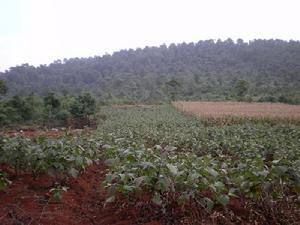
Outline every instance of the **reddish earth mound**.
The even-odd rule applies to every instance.
[[[214,211],[208,212],[194,203],[189,204],[184,207],[174,203],[163,208],[156,206],[151,203],[150,197],[142,193],[131,196],[123,197],[119,196],[116,202],[105,205],[106,193],[101,183],[104,179],[106,169],[102,162],[90,167],[77,178],[66,181],[59,181],[64,185],[68,186],[69,190],[63,193],[61,202],[54,201],[48,191],[54,186],[56,180],[48,176],[44,175],[34,180],[30,174],[23,174],[16,177],[8,167],[1,166],[2,171],[7,172],[12,183],[5,191],[0,191],[0,225],[36,225],[40,224],[47,225],[118,225],[140,224],[149,225],[172,224],[264,224],[300,224],[300,211],[291,204],[275,204],[267,206],[262,203],[257,203],[240,199],[231,200],[227,209],[217,205]]]

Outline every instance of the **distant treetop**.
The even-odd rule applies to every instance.
[[[270,96],[277,98],[282,95],[295,99],[299,99],[300,81],[300,41],[266,40],[254,40],[246,42],[241,39],[235,41],[228,39],[226,40],[204,40],[196,43],[164,44],[158,47],[149,47],[119,51],[109,55],[98,56],[86,58],[74,58],[55,61],[48,66],[44,65],[36,67],[25,64],[11,68],[4,73],[0,73],[0,79],[5,81],[9,90],[9,95],[28,95],[33,92],[42,95],[51,92],[60,93],[79,94],[88,91],[94,95],[103,98],[116,98],[137,101],[160,101],[174,99],[230,99],[236,97],[243,97],[260,98]]]

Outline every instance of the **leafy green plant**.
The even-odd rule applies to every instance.
[[[136,107],[116,109],[107,108],[103,113],[107,117],[100,127],[97,135],[102,137],[103,141],[108,144],[105,148],[106,160],[109,170],[104,183],[109,192],[109,202],[113,200],[118,192],[126,194],[144,191],[151,194],[153,202],[163,206],[173,201],[184,203],[192,200],[209,209],[216,204],[226,205],[230,199],[240,196],[246,196],[250,198],[267,198],[276,199],[281,198],[291,191],[297,194],[299,183],[299,164],[300,154],[296,149],[300,149],[300,127],[290,124],[277,124],[249,122],[224,126],[208,126],[201,121],[189,116],[183,115],[168,106],[159,107]]]
[[[53,197],[53,200],[57,201],[61,201],[63,196],[63,194],[65,191],[66,193],[69,188],[65,186],[61,186],[59,185],[49,190],[49,194],[50,192],[52,199]]]
[[[11,181],[8,179],[7,178],[5,173],[1,171],[0,172],[0,190],[2,190],[6,188],[7,186],[11,184]]]
[[[0,150],[0,162],[7,163],[12,166],[17,174],[23,171],[31,171],[36,178],[41,173],[48,173],[51,175],[69,175],[75,177],[87,166],[91,165],[94,161],[99,159],[101,154],[100,150],[101,142],[100,140],[91,139],[87,137],[73,136],[65,136],[55,139],[40,137],[34,139],[30,139],[22,136],[18,136],[14,137],[4,137],[2,140],[2,144]]]
[[[94,98],[88,93],[85,93],[85,94],[77,96],[74,100],[70,106],[70,110],[69,110],[72,116],[76,118],[82,118],[80,119],[86,118],[91,115],[96,113],[96,102]]]
[[[215,204],[226,206],[231,198],[242,196],[255,199],[267,199],[274,200],[286,197],[289,194],[300,196],[300,129],[297,125],[285,124],[254,123],[250,121],[246,123],[222,126],[206,125],[202,121],[190,116],[179,113],[173,108],[167,105],[160,106],[142,106],[122,108],[108,107],[103,107],[101,114],[106,116],[97,130],[91,134],[75,136],[67,135],[55,139],[42,137],[31,139],[19,136],[13,137],[0,136],[0,163],[9,163],[18,173],[29,169],[36,177],[41,173],[48,173],[54,176],[71,176],[75,177],[88,166],[100,159],[105,159],[108,168],[104,184],[108,192],[107,204],[114,201],[118,193],[129,195],[140,192],[144,192],[150,195],[153,203],[160,205],[163,209],[175,202],[183,204],[193,201],[209,210],[213,208]]]

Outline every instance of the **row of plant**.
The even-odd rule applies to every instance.
[[[106,162],[111,171],[106,175],[105,185],[108,189],[110,194],[108,201],[113,201],[117,192],[125,193],[145,191],[152,194],[152,201],[157,204],[163,205],[175,200],[182,204],[192,199],[196,199],[202,202],[206,207],[211,208],[214,203],[220,203],[225,206],[228,202],[230,197],[237,197],[242,195],[253,198],[262,197],[278,198],[284,196],[291,190],[300,195],[299,172],[300,160],[292,163],[282,160],[274,160],[266,164],[263,159],[259,157],[252,159],[248,159],[244,158],[238,161],[227,158],[214,157],[208,154],[200,157],[192,153],[176,153],[174,148],[157,146],[151,149],[140,146],[139,148],[115,149],[110,147],[105,151],[109,158]],[[169,198],[171,192],[173,197]]]
[[[217,126],[207,127],[194,118],[179,113],[168,105],[159,107],[107,108],[103,110],[105,120],[101,121],[98,133],[108,145],[105,150],[109,169],[105,182],[110,194],[108,201],[113,201],[117,192],[126,193],[145,191],[151,193],[155,203],[164,205],[170,200],[170,196],[179,202],[197,198],[201,204],[209,208],[215,203],[227,204],[230,197],[244,196],[256,198],[266,197],[273,198],[285,197],[288,193],[300,197],[300,128],[291,124],[247,123],[237,125],[221,127]]]
[[[105,158],[108,166],[108,170],[104,184],[109,192],[108,202],[113,201],[117,193],[135,193],[141,191],[151,193],[153,202],[164,206],[171,201],[185,202],[194,199],[207,208],[212,208],[214,203],[227,204],[230,197],[246,196],[256,198],[264,197],[277,198],[292,194],[299,199],[300,191],[300,127],[288,124],[284,125],[256,124],[248,123],[237,125],[220,127],[216,126],[208,127],[202,124],[200,120],[179,113],[170,106],[146,106],[124,108],[106,107],[101,112],[98,130],[90,135],[72,136],[67,135],[56,139],[41,137],[30,139],[22,136],[0,138],[0,163],[6,163],[13,167],[17,174],[23,171],[31,171],[35,177],[42,173],[48,173],[52,175],[66,175],[77,176],[79,172],[94,161]],[[0,180],[3,185],[8,184],[5,176],[1,172]]]
[[[300,145],[300,127],[292,124],[269,124],[268,122],[256,124],[245,120],[244,124],[236,124],[221,127],[217,126],[205,126],[202,121],[190,116],[185,115],[178,113],[174,108],[167,106],[145,107],[129,107],[124,109],[107,107],[102,110],[104,120],[99,121],[98,135],[105,139],[108,143],[115,144],[122,147],[127,147],[132,145],[132,143],[144,144],[148,147],[152,147],[156,145],[166,146],[167,145],[176,147],[177,151],[192,152],[198,155],[209,154],[215,155],[226,154],[235,154],[237,158],[241,154],[266,155],[273,154],[277,157],[282,157],[294,160],[300,157],[299,153]]]
[[[81,170],[90,165],[96,160],[98,160],[101,154],[100,147],[102,141],[95,140],[85,136],[74,136],[66,135],[55,139],[43,137],[37,137],[32,139],[21,136],[11,137],[0,136],[0,163],[4,163],[12,167],[16,175],[25,172],[32,172],[33,177],[36,177],[42,173],[47,173],[54,176],[65,176],[69,175],[76,177]]]

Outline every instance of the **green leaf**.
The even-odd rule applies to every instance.
[[[275,173],[280,176],[281,176],[288,171],[288,168],[285,166],[277,166],[273,168],[274,173]]]
[[[123,183],[125,181],[126,175],[124,174],[119,174],[120,179]]]
[[[171,187],[171,183],[170,179],[169,179],[166,177],[162,177],[156,182],[155,187],[155,189],[161,191],[169,191]]]
[[[0,190],[2,190],[6,188],[7,184],[5,181],[0,179]]]
[[[142,183],[146,181],[147,180],[147,176],[142,176],[137,178],[134,180],[134,184],[135,183],[137,187],[140,187]]]
[[[272,164],[277,164],[282,160],[280,159],[276,159],[278,160],[274,160],[273,159]]]
[[[155,168],[154,164],[150,162],[143,162],[139,164],[145,169],[146,168]]]
[[[165,147],[166,151],[174,151],[178,148],[171,146],[167,146]]]
[[[209,209],[209,211],[213,209],[214,205],[214,202],[209,198],[205,197],[201,199],[200,202],[202,203],[203,207],[205,207],[208,211]]]
[[[68,174],[75,178],[76,177],[78,176],[79,172],[79,171],[74,168],[70,168],[72,169],[69,169]]]
[[[227,195],[219,195],[217,198],[217,202],[218,202],[224,206],[226,206],[229,202],[229,196]]]
[[[152,197],[152,202],[158,205],[162,205],[162,201],[160,197],[160,194],[156,192],[155,191],[153,198]]]
[[[70,187],[63,186],[62,189],[62,191],[67,192],[67,191],[69,188]]]
[[[208,168],[207,170],[211,176],[212,175],[213,177],[217,177],[219,175],[217,171],[212,168]]]
[[[93,163],[94,162],[90,159],[86,157],[85,158],[87,166],[88,165],[92,165]]]
[[[115,201],[115,196],[110,196],[110,197],[106,199],[106,203],[111,203]]]
[[[218,181],[214,183],[214,187],[218,189],[216,190],[220,190],[224,189],[225,186],[224,183],[220,182],[222,181]]]
[[[228,194],[228,196],[233,197],[239,197],[234,193],[238,190],[234,188],[230,188]]]
[[[105,164],[108,166],[114,166],[116,164],[117,160],[115,159],[107,159],[106,161],[105,159]]]
[[[123,190],[130,192],[132,192],[135,188],[135,186],[125,185],[123,185],[122,189],[123,187]]]
[[[177,200],[178,204],[179,204],[181,205],[185,203],[189,200],[190,196],[188,193],[182,193]]]
[[[61,201],[62,197],[62,193],[58,191],[54,192],[52,196],[53,196],[54,200],[59,201]]]
[[[158,150],[162,150],[162,147],[159,145],[155,145],[154,148]]]
[[[173,175],[177,175],[178,174],[178,170],[177,167],[171,164],[167,164],[167,166],[170,171]]]

